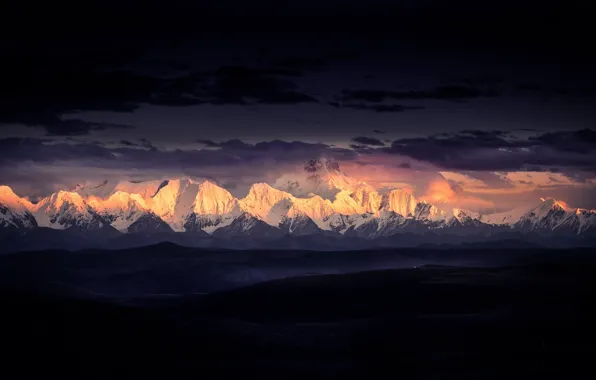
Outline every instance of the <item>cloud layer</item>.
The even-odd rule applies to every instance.
[[[146,139],[94,142],[49,137],[44,139],[22,138],[0,139],[2,183],[14,186],[18,193],[35,197],[46,195],[58,189],[73,188],[77,183],[110,179],[147,180],[185,176],[210,179],[229,189],[234,195],[243,196],[251,184],[258,182],[271,182],[283,174],[301,167],[305,161],[317,157],[334,157],[348,175],[382,189],[409,188],[416,196],[481,211],[505,209],[530,202],[542,196],[556,196],[575,206],[596,208],[596,168],[593,157],[596,152],[596,142],[593,131],[589,130],[536,134],[523,139],[502,131],[469,131],[395,140],[389,146],[375,137],[358,136],[353,138],[353,149],[335,147],[328,144],[277,140],[249,143],[236,139],[221,141],[198,139],[194,148],[180,149],[162,149]]]

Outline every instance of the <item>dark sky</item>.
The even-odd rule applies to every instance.
[[[596,76],[590,2],[491,1],[303,1],[280,5],[280,1],[224,1],[208,7],[189,1],[91,1],[74,8],[55,2],[42,8],[24,1],[3,13],[0,61],[0,112],[1,180],[24,194],[38,196],[61,187],[112,176],[139,179],[184,175],[212,178],[240,193],[250,181],[269,180],[290,166],[317,155],[333,155],[356,174],[364,175],[357,169],[374,165],[389,182],[406,182],[412,175],[403,170],[437,173],[463,192],[515,188],[531,182],[532,196],[544,186],[543,192],[574,199],[578,206],[594,207],[596,131]],[[493,203],[500,200],[483,192],[484,199]]]

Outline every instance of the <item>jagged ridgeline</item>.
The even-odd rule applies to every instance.
[[[310,235],[318,234],[372,239],[406,233],[448,233],[462,235],[492,234],[501,231],[538,232],[554,235],[576,236],[595,233],[596,227],[596,214],[595,210],[571,209],[553,199],[539,200],[525,208],[497,214],[484,215],[456,208],[446,208],[416,199],[408,190],[398,189],[380,191],[366,183],[355,180],[344,173],[337,162],[331,159],[309,160],[300,171],[283,175],[271,184],[255,183],[244,198],[237,198],[225,189],[209,181],[197,181],[186,178],[139,182],[116,182],[104,181],[92,186],[78,186],[70,191],[60,191],[43,198],[34,204],[18,196],[7,186],[0,187],[0,225],[4,231],[41,228],[111,234],[192,232],[216,237]]]

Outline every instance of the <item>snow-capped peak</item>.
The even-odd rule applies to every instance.
[[[305,215],[316,221],[325,219],[334,213],[335,211],[331,202],[317,195],[309,198],[303,198],[295,199],[292,206],[288,212],[288,216],[292,217],[300,215]]]
[[[588,230],[596,232],[596,211],[568,207],[565,202],[549,199],[542,199],[534,205],[497,214],[483,215],[450,206],[416,200],[409,190],[396,189],[380,193],[369,185],[351,179],[343,173],[334,160],[310,160],[300,171],[296,188],[305,196],[297,196],[265,183],[255,183],[244,198],[238,199],[225,189],[210,181],[196,181],[188,178],[141,182],[102,182],[98,185],[80,187],[76,191],[59,191],[34,204],[20,198],[7,186],[0,186],[0,227],[40,226],[61,229],[75,227],[82,230],[97,229],[103,226],[129,233],[143,231],[191,231],[224,234],[241,231],[247,226],[253,234],[284,232],[309,233],[324,230],[369,237],[387,236],[404,231],[417,231],[425,229],[465,232],[482,224],[487,228],[499,228],[504,225],[522,231],[544,230],[565,233],[582,233]],[[92,195],[83,196],[85,188],[108,194],[103,197]],[[332,197],[321,195],[326,189],[334,193]]]
[[[77,193],[84,197],[94,196],[104,198],[108,196],[112,190],[113,186],[108,180],[104,180],[98,183],[81,183],[76,185],[72,191]]]
[[[33,212],[39,226],[55,228],[55,229],[76,228],[82,230],[89,230],[98,229],[106,226],[106,221],[95,212],[77,192],[59,191],[41,200],[33,206]]]
[[[121,191],[117,191],[107,199],[92,198],[88,199],[88,204],[106,221],[113,227],[120,231],[125,233],[168,232],[172,232],[171,227],[150,209],[150,205],[148,201],[139,194],[131,194]]]
[[[247,196],[239,201],[240,208],[263,221],[273,226],[277,226],[295,201],[295,197],[288,193],[274,188],[264,182],[252,185]]]
[[[121,191],[116,191],[107,199],[103,200],[96,197],[90,197],[86,202],[98,212],[105,210],[129,210],[134,208],[144,210],[148,210],[149,208],[145,200],[140,194],[131,194]]]
[[[564,202],[549,198],[540,198],[539,202],[533,205],[515,208],[509,211],[481,216],[482,222],[489,224],[515,226],[526,230],[545,229],[549,230],[566,228],[579,231],[583,228],[589,226],[591,222],[591,213],[587,210],[569,208]]]
[[[452,216],[450,220],[455,221],[462,225],[477,224],[482,223],[480,215],[481,214],[457,208],[453,208],[451,211]]]
[[[547,199],[541,198],[539,204],[522,215],[518,222],[515,225],[519,228],[526,230],[548,230],[552,231],[565,221],[567,220],[567,224],[572,224],[568,217],[571,214],[576,217],[575,211],[569,209],[560,202],[554,199]]]
[[[98,183],[90,183],[78,184],[73,191],[79,193],[83,198],[92,197],[106,198],[119,191],[131,194],[138,194],[144,198],[150,198],[154,196],[162,186],[167,185],[167,181],[156,180],[144,181],[129,181],[125,180],[121,181],[115,181],[105,180]]]
[[[9,186],[0,186],[0,227],[27,228],[31,228],[37,226],[34,216],[30,212],[28,208],[32,206],[31,203],[15,194]]]
[[[328,158],[308,160],[303,167],[299,170],[289,173],[283,175],[276,180],[273,186],[276,188],[291,194],[297,197],[308,197],[311,193],[319,195],[327,199],[333,199],[338,192],[342,190],[353,190],[361,183],[349,177],[340,169],[339,165],[335,160]]]
[[[13,192],[13,190],[8,186],[1,185],[0,188],[0,203],[7,207],[14,209],[16,211],[23,212],[27,211],[27,206],[31,204],[26,200],[21,198]]]
[[[359,197],[350,190],[342,190],[337,193],[333,202],[333,208],[337,213],[345,215],[360,214],[367,212],[373,212],[377,210],[371,210],[369,211],[367,206],[371,206],[366,202],[364,201],[363,197]]]
[[[394,212],[405,217],[411,217],[415,216],[416,212],[417,201],[411,193],[402,189],[395,189],[384,195],[382,200],[381,207],[383,209]]]
[[[541,198],[542,203],[533,209],[528,212],[524,217],[531,218],[535,221],[539,221],[550,215],[553,212],[558,212],[565,211],[565,209],[557,200],[553,199],[547,199]]]
[[[160,189],[168,184],[168,181],[156,180],[149,181],[121,181],[116,184],[114,191],[120,191],[125,192],[131,194],[137,194],[146,199],[155,196]]]
[[[198,185],[198,189],[194,204],[193,211],[198,214],[222,215],[231,212],[237,204],[237,200],[226,190],[208,181],[205,181]]]
[[[495,225],[504,225],[511,226],[518,222],[524,214],[526,214],[529,210],[528,206],[523,206],[504,212],[494,213],[480,216],[483,223]]]
[[[334,159],[330,158],[320,158],[318,159],[312,159],[307,161],[304,166],[304,170],[311,173],[320,172],[335,172],[339,173],[341,172],[339,164]]]
[[[86,202],[84,200],[78,193],[61,190],[55,193],[54,193],[49,196],[42,199],[36,204],[34,206],[34,210],[57,211],[64,207],[68,207],[72,208],[77,211],[81,212],[85,210],[87,206]]]
[[[157,193],[151,198],[150,207],[159,217],[170,218],[181,217],[190,211],[198,192],[198,184],[190,179],[176,179],[172,180],[168,180],[167,185],[161,187]]]
[[[439,209],[434,205],[427,202],[423,200],[417,204],[415,209],[414,216],[415,220],[428,221],[435,221],[440,220],[444,218],[445,212]]]
[[[220,215],[231,212],[236,205],[237,200],[226,190],[216,185],[209,181],[197,181],[188,178],[184,179],[175,179],[162,182],[159,186],[157,193],[151,198],[146,200],[150,208],[176,231],[185,231],[184,226],[191,215]]]
[[[290,194],[284,191],[275,188],[266,183],[257,183],[252,185],[246,197],[241,200],[245,203],[263,203],[268,206],[272,206],[278,202],[283,199],[292,199],[295,197]]]

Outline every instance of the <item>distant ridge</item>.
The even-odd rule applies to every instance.
[[[524,208],[505,213],[487,215],[419,200],[404,189],[378,190],[343,173],[338,163],[330,159],[309,160],[301,171],[284,175],[272,184],[255,183],[244,198],[236,198],[225,189],[210,181],[198,181],[188,178],[177,178],[157,181],[112,183],[105,180],[96,185],[82,185],[71,191],[62,190],[43,198],[34,204],[18,196],[7,186],[0,186],[0,236],[14,230],[31,237],[27,231],[43,227],[52,230],[63,230],[76,237],[72,241],[88,241],[103,236],[101,245],[110,246],[116,237],[124,244],[163,239],[190,245],[207,244],[205,239],[212,236],[222,246],[234,247],[249,238],[257,245],[276,244],[280,246],[303,246],[296,239],[321,247],[343,246],[351,240],[362,246],[412,246],[424,244],[475,244],[490,241],[496,244],[516,240],[536,243],[545,238],[556,246],[591,244],[596,237],[596,211],[569,207],[554,199],[542,199]],[[374,243],[361,243],[373,239]],[[119,237],[128,234],[129,238]]]

